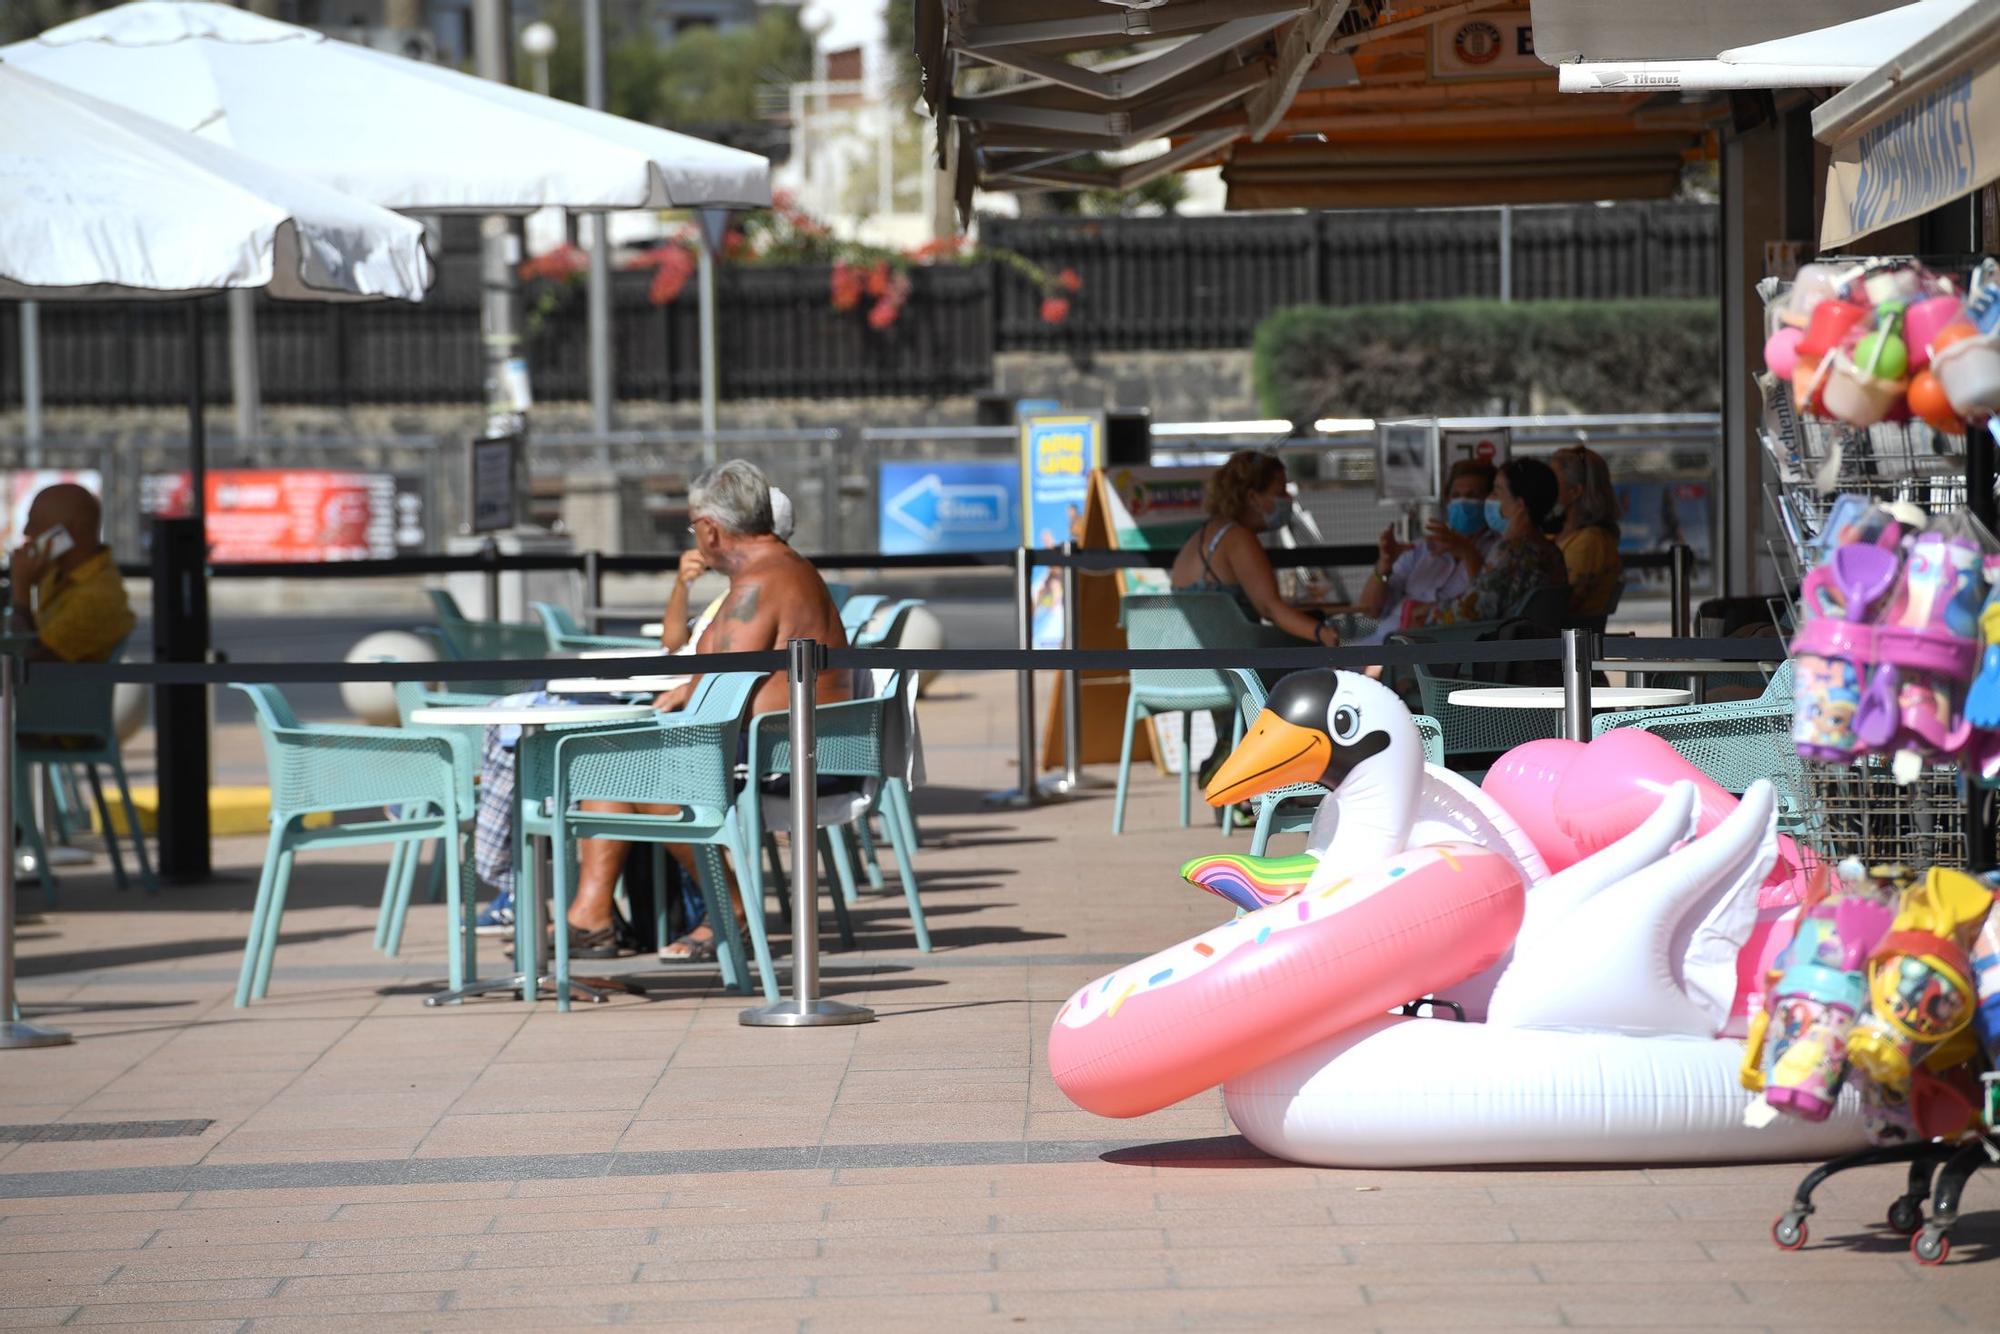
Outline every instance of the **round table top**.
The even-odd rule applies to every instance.
[[[663,647],[653,652],[634,647],[585,650],[575,654],[577,658],[585,660],[643,660],[671,656]]]
[[[1490,687],[1453,690],[1447,697],[1447,702],[1455,706],[1516,709],[1560,709],[1565,705],[1562,687],[1544,687]],[[1691,702],[1692,694],[1688,689],[1657,687],[1603,687],[1591,688],[1590,705],[1593,710],[1613,710],[1681,705]]]
[[[693,678],[689,675],[656,675],[619,677],[594,677],[562,678],[549,681],[546,688],[549,693],[560,695],[581,695],[647,693],[657,693],[684,685]]]
[[[652,717],[656,713],[648,704],[621,705],[433,706],[412,710],[410,722],[423,725],[456,725],[541,727],[561,724],[635,722]]]

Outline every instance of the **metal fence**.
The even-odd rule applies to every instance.
[[[1184,218],[989,221],[985,237],[1051,269],[1075,268],[1083,283],[1065,323],[1055,327],[1040,320],[1040,293],[1018,273],[1003,274],[996,288],[997,343],[1003,350],[1246,347],[1259,323],[1280,306],[1315,302],[1334,306],[1497,296],[1501,293],[1502,211],[1491,209],[1343,212]],[[1717,210],[1701,204],[1639,203],[1512,209],[1509,220],[1510,292],[1516,299],[1590,299],[1714,296],[1719,290]]]
[[[1074,267],[1082,283],[1062,324],[1042,320],[1043,293],[1012,267],[991,263],[913,268],[910,298],[887,328],[871,328],[866,309],[833,310],[827,266],[719,268],[720,391],[725,398],[948,396],[988,388],[996,352],[1247,347],[1259,322],[1279,307],[1309,302],[1337,305],[1494,295],[1499,293],[1501,217],[1487,209],[1128,219],[1042,219],[987,222],[987,238],[1055,271]],[[358,305],[257,301],[261,389],[266,403],[326,406],[478,402],[483,388],[476,265],[449,253],[425,302]],[[1712,295],[1718,290],[1715,210],[1694,204],[1514,209],[1510,252],[1513,295],[1526,299]],[[179,302],[45,303],[40,314],[44,401],[52,405],[129,406],[177,404],[186,398],[187,330]],[[665,305],[650,301],[648,272],[614,275],[614,378],[620,398],[685,401],[699,396],[698,311],[692,288]],[[588,396],[583,287],[530,284],[523,289],[527,353],[538,398],[576,401]],[[205,354],[207,393],[217,403],[230,398],[227,318],[220,299],[210,299]],[[20,402],[20,325],[10,302],[0,306],[0,406]]]

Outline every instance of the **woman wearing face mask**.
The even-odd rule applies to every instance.
[[[1275,571],[1256,534],[1281,530],[1292,509],[1285,465],[1274,455],[1256,451],[1240,451],[1230,456],[1208,481],[1204,504],[1208,518],[1180,550],[1170,572],[1174,590],[1223,592],[1233,597],[1251,620],[1261,619],[1300,639],[1331,647],[1340,641],[1336,630],[1317,616],[1290,606],[1279,597]]]
[[[1423,622],[1434,606],[1456,601],[1471,587],[1497,537],[1485,524],[1484,503],[1492,489],[1495,470],[1491,463],[1463,458],[1451,466],[1445,492],[1445,517],[1428,522],[1424,539],[1410,546],[1396,542],[1392,529],[1385,528],[1378,542],[1379,558],[1357,599],[1361,612],[1377,621],[1377,630],[1359,643],[1380,643],[1386,635]]]
[[[1558,482],[1563,522],[1554,539],[1564,556],[1571,591],[1570,614],[1576,620],[1601,622],[1615,601],[1624,581],[1619,550],[1618,502],[1604,458],[1580,444],[1557,451],[1551,458]]]
[[[1546,587],[1567,587],[1568,579],[1562,553],[1543,533],[1542,527],[1555,505],[1558,487],[1554,471],[1537,459],[1516,458],[1499,467],[1491,493],[1484,502],[1484,518],[1497,537],[1467,591],[1454,602],[1437,604],[1425,623],[1438,624],[1499,619],[1512,614],[1530,595]]]

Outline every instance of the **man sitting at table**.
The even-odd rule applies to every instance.
[[[681,553],[675,581],[662,617],[661,646],[677,655],[694,654],[702,635],[714,620],[727,598],[727,591],[716,597],[691,622],[688,615],[692,586],[710,567],[698,544]],[[795,529],[795,511],[789,497],[774,485],[769,489],[774,535],[788,545]]]
[[[26,656],[43,661],[92,662],[106,661],[135,626],[135,618],[109,547],[100,540],[101,507],[97,498],[82,486],[63,482],[43,489],[31,501],[21,544],[11,556],[11,600],[15,631],[34,634],[36,642]]]
[[[775,534],[770,487],[758,468],[736,459],[699,476],[690,487],[691,528],[704,563],[729,577],[729,588],[719,611],[698,639],[695,654],[756,652],[777,649],[796,638],[809,638],[831,647],[845,647],[847,642],[835,604],[817,569]],[[580,876],[568,917],[573,952],[591,958],[614,948],[612,892],[623,868],[629,846],[613,839],[579,840]],[[712,921],[705,919],[659,952],[664,961],[696,961],[714,958],[716,936]],[[751,713],[784,712],[788,703],[788,684],[782,673],[762,680],[751,701]],[[655,698],[658,709],[675,710],[685,706],[699,682],[698,677]],[[823,704],[852,697],[841,673],[822,678],[818,697]],[[688,881],[693,881],[693,851],[684,845],[668,845]],[[613,803],[585,803],[590,810],[672,812],[673,807],[636,807]],[[766,791],[783,791],[783,779],[765,783]]]

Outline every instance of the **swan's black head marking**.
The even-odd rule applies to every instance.
[[[1364,710],[1344,700],[1337,706],[1333,703],[1340,686],[1339,673],[1324,669],[1312,669],[1291,674],[1279,681],[1268,697],[1264,708],[1290,724],[1325,734],[1333,744],[1328,767],[1319,781],[1329,788],[1337,787],[1357,766],[1387,750],[1391,744],[1390,734],[1378,728],[1370,729]]]

